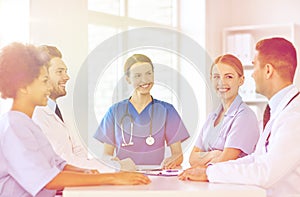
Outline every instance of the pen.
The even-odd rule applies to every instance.
[[[178,170],[174,169],[168,169],[170,170],[166,170],[166,172],[178,172]]]

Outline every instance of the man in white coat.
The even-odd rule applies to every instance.
[[[67,72],[67,68],[65,64],[62,59],[62,55],[60,51],[55,47],[51,46],[42,46],[43,50],[46,50],[51,57],[49,70],[49,82],[52,88],[50,96],[48,100],[48,105],[44,107],[36,107],[32,118],[41,128],[47,137],[56,153],[64,159],[70,164],[78,167],[92,169],[96,169],[99,171],[112,171],[113,169],[108,168],[108,167],[95,159],[89,159],[87,150],[81,143],[78,137],[75,132],[72,132],[64,119],[61,114],[56,102],[57,99],[66,95],[66,84],[69,79]]]
[[[300,118],[300,95],[298,95],[299,90],[293,84],[293,80],[297,64],[297,57],[295,48],[290,42],[282,38],[271,38],[259,41],[256,45],[256,52],[253,63],[254,69],[252,76],[255,80],[257,92],[267,97],[271,116],[264,129],[257,144],[256,149],[254,153],[243,158],[232,161],[225,162],[196,167],[185,170],[178,178],[182,180],[190,180],[205,181],[223,183],[230,183],[254,185],[261,187],[267,190],[267,196],[278,197],[300,196],[300,150],[299,146],[300,138],[300,128],[299,124]]]

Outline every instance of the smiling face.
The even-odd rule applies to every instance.
[[[66,84],[69,79],[70,79],[67,73],[67,68],[61,58],[55,57],[53,58],[52,58],[50,62],[49,73],[49,77],[51,88],[52,88],[50,98],[54,100],[54,101],[58,98],[66,95]]]
[[[154,74],[152,65],[149,63],[143,62],[139,62],[134,64],[130,67],[129,72],[126,78],[128,82],[128,83],[132,85],[136,92],[143,95],[150,94],[150,91],[153,86],[154,82]]]
[[[48,70],[47,69],[44,65],[42,68],[41,66],[40,74],[32,83],[27,86],[26,87],[27,95],[28,95],[33,106],[43,106],[47,105],[48,96],[50,95],[50,90],[51,88],[49,84]]]
[[[244,80],[244,76],[239,76],[235,69],[230,65],[222,63],[217,63],[219,64],[214,65],[212,69],[211,79],[213,84],[213,86],[218,96],[225,102],[231,102],[234,100],[238,93],[239,87],[243,84]]]

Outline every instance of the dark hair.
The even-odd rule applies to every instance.
[[[41,50],[45,50],[49,55],[51,58],[58,57],[58,58],[62,58],[62,54],[59,49],[56,48],[58,47],[47,45],[44,45],[40,46]]]
[[[128,77],[129,75],[129,71],[132,65],[134,65],[136,63],[149,63],[152,67],[153,70],[154,68],[152,61],[145,55],[141,54],[135,54],[133,55],[126,60],[124,67],[124,72]]]
[[[45,53],[38,48],[32,45],[25,45],[21,43],[13,43],[1,49],[0,56],[0,87],[1,97],[5,99],[8,98],[15,98],[17,91],[21,88],[25,87],[34,81],[33,80],[39,76],[41,67],[45,65],[48,67],[49,55]]]
[[[284,38],[274,37],[275,38],[264,39],[258,42],[255,49],[259,52],[258,57],[258,58],[262,65],[268,64],[268,63],[272,65],[275,69],[276,70],[281,70],[278,73],[282,78],[287,79],[291,81],[293,81],[294,76],[297,65],[297,57],[296,50],[292,43]]]
[[[238,74],[239,76],[243,76],[244,74],[243,67],[241,62],[238,58],[233,55],[229,54],[225,54],[225,55],[218,56],[215,60],[211,66],[210,73],[211,74],[212,74],[212,70],[214,66],[215,65],[219,63],[227,64],[228,65],[234,68],[234,69]]]

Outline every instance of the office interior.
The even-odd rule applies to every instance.
[[[70,122],[74,131],[80,135],[82,140],[95,156],[99,156],[102,148],[93,148],[101,145],[92,138],[95,128],[109,107],[114,101],[126,98],[126,94],[114,94],[115,89],[122,77],[122,67],[125,60],[132,53],[145,53],[156,63],[166,65],[175,70],[175,74],[170,76],[166,75],[167,81],[174,85],[168,86],[158,81],[157,86],[153,91],[153,97],[171,102],[182,116],[187,127],[191,132],[191,139],[184,143],[184,150],[187,157],[195,139],[208,114],[216,107],[217,99],[211,91],[207,71],[199,72],[189,61],[179,54],[153,47],[140,48],[129,51],[124,51],[114,58],[99,76],[96,81],[89,81],[88,74],[85,79],[89,83],[97,84],[93,90],[87,88],[91,97],[86,100],[90,103],[82,104],[73,101],[82,92],[76,92],[75,86],[83,82],[79,77],[82,73],[81,69],[89,55],[100,45],[108,39],[124,32],[146,27],[152,27],[171,30],[190,38],[205,51],[205,56],[199,52],[199,56],[203,57],[203,67],[207,67],[213,58],[226,52],[230,41],[227,35],[237,34],[250,35],[250,40],[245,40],[254,46],[256,40],[268,36],[284,36],[294,42],[297,49],[299,49],[300,36],[299,32],[300,16],[298,9],[300,5],[300,1],[295,0],[175,0],[43,0],[0,0],[0,47],[15,41],[40,45],[46,44],[56,46],[61,50],[71,78],[67,85],[67,95],[58,100],[64,115]],[[256,100],[255,98],[247,100],[257,114],[259,120],[262,116],[262,110],[267,101],[260,97]],[[0,114],[9,109],[10,101],[0,100]],[[196,112],[184,111],[185,103],[189,103],[193,99]],[[185,86],[181,84],[183,80],[187,81],[188,87],[192,88],[193,96],[187,94]],[[299,68],[295,78],[296,86],[300,88]],[[121,85],[121,91],[130,92],[125,85]],[[251,37],[257,30],[261,35]],[[247,64],[247,68],[251,73],[251,68]],[[88,118],[95,117],[96,121]],[[81,107],[87,106],[88,110]],[[242,99],[248,99],[247,95]],[[249,54],[253,55],[251,49]]]

